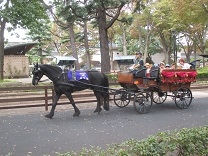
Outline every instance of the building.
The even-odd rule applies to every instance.
[[[35,42],[30,42],[32,43],[23,43],[12,45],[14,44],[7,45],[4,49],[4,77],[6,78],[23,77],[29,77],[29,58],[26,56],[25,55],[29,50],[33,48],[36,44]]]

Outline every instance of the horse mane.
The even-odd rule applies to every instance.
[[[61,74],[62,73],[62,69],[58,66],[45,64],[43,64],[39,65],[39,66],[42,71],[44,71],[44,72],[46,76],[50,76],[55,77],[53,76],[57,77],[57,74]]]

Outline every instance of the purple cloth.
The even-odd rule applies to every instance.
[[[76,80],[89,80],[88,77],[87,73],[84,71],[76,71],[75,74],[76,76]]]
[[[75,77],[77,81],[78,80],[89,80],[88,75],[85,71],[76,71],[75,74],[75,76],[72,71],[68,71],[68,76],[69,80],[74,80]]]

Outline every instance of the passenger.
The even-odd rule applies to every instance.
[[[160,68],[160,72],[163,72],[161,71],[165,69],[165,65],[164,62],[161,62],[159,66]]]
[[[170,69],[170,65],[168,64],[166,64],[165,69]]]
[[[151,68],[149,63],[147,63],[145,64],[146,70],[146,77],[150,77],[150,70]]]
[[[176,69],[176,63],[174,63],[171,65],[171,69]]]
[[[182,57],[179,61],[179,62],[182,67],[181,69],[190,69],[191,65],[187,63],[186,64],[183,58]]]

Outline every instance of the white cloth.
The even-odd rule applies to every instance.
[[[183,67],[182,65],[182,69],[190,69],[191,65],[187,63],[184,63]]]

